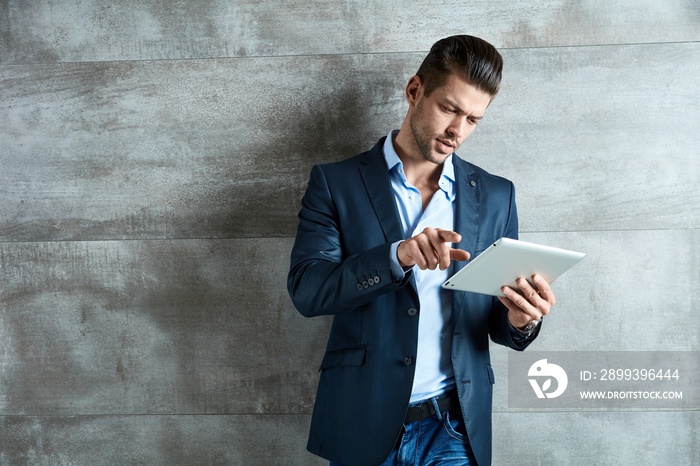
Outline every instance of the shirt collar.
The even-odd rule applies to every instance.
[[[403,169],[403,164],[395,150],[393,143],[394,138],[398,134],[399,130],[393,130],[388,135],[384,143],[383,152],[386,164],[389,172],[395,171],[401,178],[405,184],[407,181]],[[453,160],[452,160],[454,153],[448,156],[443,164],[443,168],[440,179],[439,186],[450,200],[454,200],[455,194],[455,189],[454,184],[455,180]],[[447,182],[443,183],[446,178]]]
[[[394,137],[398,134],[398,130],[394,130],[389,133],[386,139],[384,144],[383,151],[384,157],[389,171],[398,170],[397,166],[402,168],[402,163],[396,152],[394,148],[393,141]],[[402,169],[399,173],[403,173]]]

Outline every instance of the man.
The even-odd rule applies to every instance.
[[[518,281],[519,291],[504,286],[505,298],[443,290],[440,285],[467,261],[500,237],[516,238],[518,223],[512,182],[489,174],[453,154],[474,129],[500,87],[502,58],[492,45],[472,36],[452,36],[437,42],[404,90],[409,107],[401,128],[379,141],[372,150],[341,162],[313,167],[302,203],[296,240],[291,256],[288,289],[296,307],[303,316],[334,315],[317,394],[307,449],[335,464],[354,465],[393,464],[491,464],[491,408],[494,377],[489,358],[488,338],[517,350],[523,350],[538,335],[542,319],[556,300],[546,281],[535,275],[534,287],[521,277]]]

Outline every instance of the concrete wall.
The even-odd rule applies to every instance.
[[[541,350],[700,350],[700,161],[700,4],[695,0],[546,1],[318,1],[274,2],[211,0],[192,2],[63,0],[4,0],[0,8],[0,464],[261,464],[322,464],[304,449],[328,319],[304,320],[293,310],[284,285],[299,203],[312,163],[342,159],[366,148],[400,122],[405,111],[402,88],[433,41],[448,34],[466,32],[486,38],[502,50],[506,63],[503,90],[460,156],[514,180],[517,186],[523,238],[588,252],[587,260],[555,284],[560,303],[534,348]],[[699,464],[700,453],[699,411],[521,412],[507,407],[505,350],[493,348],[497,377],[494,411],[496,464]]]

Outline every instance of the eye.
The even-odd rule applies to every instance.
[[[479,121],[473,118],[467,118],[468,123],[471,125],[477,125]]]
[[[457,112],[452,108],[448,107],[444,105],[441,105],[442,110],[447,113],[451,113],[453,114]]]

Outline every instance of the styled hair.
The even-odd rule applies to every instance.
[[[494,46],[480,38],[467,35],[455,35],[440,40],[434,44],[416,73],[421,79],[425,88],[425,96],[429,95],[432,91],[444,84],[448,76],[453,73],[458,74],[479,90],[495,97],[499,89],[502,75],[503,59]]]

